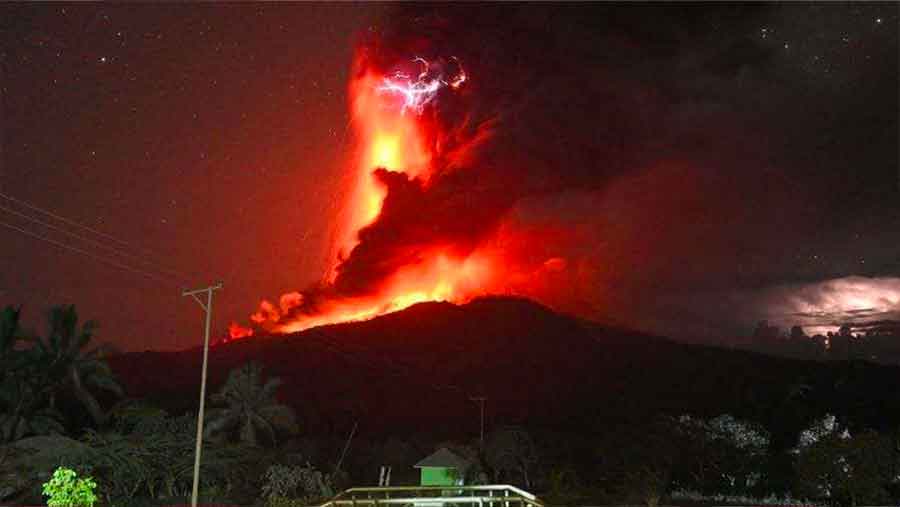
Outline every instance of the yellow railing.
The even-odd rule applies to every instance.
[[[423,486],[350,488],[318,507],[369,507],[406,505],[418,507],[441,507],[447,505],[465,505],[483,507],[544,507],[543,503],[533,494],[510,485],[485,485],[481,486]]]

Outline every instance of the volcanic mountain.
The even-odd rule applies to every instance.
[[[900,422],[900,404],[887,386],[897,384],[899,368],[856,363],[819,363],[776,358],[746,352],[679,343],[641,333],[610,328],[553,311],[526,299],[488,296],[462,305],[431,302],[369,320],[313,328],[289,335],[257,336],[211,347],[208,390],[215,391],[230,369],[252,360],[262,362],[266,374],[282,377],[281,400],[297,409],[305,432],[345,431],[355,422],[370,435],[401,435],[419,431],[450,437],[477,435],[480,409],[470,398],[485,397],[485,417],[487,427],[516,424],[575,431],[591,430],[607,423],[643,419],[659,413],[710,415],[728,413],[757,420],[771,427],[787,423],[792,434],[810,418],[828,411],[849,416],[856,424],[881,425]],[[196,348],[177,352],[137,352],[111,357],[109,362],[130,396],[149,399],[173,412],[196,410],[202,352]]]

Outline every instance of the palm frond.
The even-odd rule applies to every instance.
[[[86,351],[81,354],[81,358],[87,360],[99,360],[102,356],[103,345],[98,345]]]
[[[240,436],[240,441],[251,445],[257,445],[258,441],[257,442],[256,432],[254,424],[250,421],[246,421],[241,427]]]
[[[204,422],[204,437],[210,437],[222,432],[227,431],[234,427],[239,422],[241,415],[238,413],[225,410],[217,413],[212,413]]]
[[[0,352],[4,355],[12,351],[15,343],[19,337],[20,309],[10,306],[6,306],[0,313]]]
[[[68,344],[66,329],[67,313],[67,306],[57,306],[50,309],[48,318],[49,322],[49,328],[48,343],[53,351],[57,353],[66,348]]]
[[[28,424],[32,433],[38,435],[65,434],[65,429],[62,423],[63,417],[58,411],[47,409],[33,415]]]
[[[291,408],[285,405],[270,405],[260,409],[260,415],[268,421],[272,423],[274,427],[293,433],[298,430],[298,425],[295,411]]]
[[[120,384],[111,376],[97,375],[91,375],[85,378],[85,384],[110,392],[120,397],[125,395],[124,390]]]
[[[263,370],[258,362],[250,362],[230,371],[225,382],[212,398],[213,402],[224,406],[229,416],[240,429],[240,440],[254,445],[258,443],[257,430],[262,431],[270,442],[276,443],[277,430],[284,429],[293,432],[297,430],[296,417],[290,407],[278,404],[275,396],[277,388],[283,384],[279,378],[268,379],[263,386]]]
[[[276,433],[275,429],[271,423],[264,418],[257,414],[252,414],[248,426],[254,426],[261,429],[265,432],[268,437],[270,442],[274,445],[277,443]]]
[[[83,376],[97,375],[110,377],[113,376],[113,372],[107,363],[103,360],[94,358],[80,357],[74,361],[76,367]]]
[[[279,377],[271,377],[266,383],[263,387],[259,395],[259,399],[269,400],[273,400],[275,397],[275,393],[279,387],[284,383]]]

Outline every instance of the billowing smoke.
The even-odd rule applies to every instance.
[[[359,44],[350,91],[362,170],[357,190],[350,192],[350,207],[333,274],[319,286],[281,297],[280,305],[263,302],[253,322],[272,331],[291,331],[326,322],[367,317],[426,299],[460,300],[486,293],[521,293],[567,311],[634,324],[634,313],[617,311],[616,297],[645,289],[649,272],[669,281],[678,276],[653,258],[654,245],[667,242],[666,223],[682,224],[693,215],[702,220],[709,204],[698,188],[710,187],[723,153],[745,165],[759,163],[755,151],[761,140],[749,138],[735,115],[696,98],[680,105],[665,84],[656,84],[641,74],[645,67],[630,70],[622,64],[630,58],[655,58],[660,65],[670,57],[625,38],[616,30],[598,34],[577,22],[578,14],[566,13],[548,25],[535,9],[491,8],[472,19],[466,9],[395,13],[388,27],[365,35]],[[679,245],[676,237],[671,252],[677,256],[703,253],[692,245]],[[722,221],[707,225],[708,240],[721,242]],[[708,123],[716,125],[716,143],[702,127]],[[562,13],[542,7],[551,20]],[[620,203],[622,195],[634,195],[633,202]]]
[[[563,310],[624,325],[668,334],[675,327],[683,333],[736,330],[745,317],[742,296],[708,299],[702,294],[722,294],[724,287],[769,285],[794,271],[790,264],[779,260],[785,230],[795,231],[794,243],[805,241],[815,231],[808,226],[823,204],[809,197],[814,191],[786,174],[777,131],[766,118],[792,98],[766,74],[774,50],[739,35],[709,40],[677,27],[699,22],[679,9],[663,10],[593,6],[589,13],[573,8],[504,5],[448,8],[396,8],[383,26],[373,26],[360,40],[349,89],[357,146],[352,182],[336,248],[337,262],[323,283],[260,306],[253,322],[271,331],[286,332],[328,322],[373,316],[423,300],[463,300],[488,292],[526,295]],[[746,7],[748,31],[757,7]]]

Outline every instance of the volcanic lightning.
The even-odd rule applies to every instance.
[[[357,53],[348,92],[356,149],[353,158],[354,179],[338,224],[339,233],[334,245],[337,260],[324,280],[317,286],[282,296],[277,305],[264,300],[251,318],[255,327],[270,333],[289,333],[320,325],[366,319],[428,301],[464,302],[488,293],[512,293],[504,284],[513,278],[509,261],[488,245],[491,238],[496,245],[499,218],[513,205],[505,184],[494,185],[486,195],[474,154],[491,138],[492,119],[477,121],[464,114],[444,114],[445,109],[460,112],[461,92],[470,79],[458,58],[411,58],[391,67],[376,59],[367,47]],[[251,328],[233,324],[230,329],[231,340],[254,334]],[[483,204],[473,207],[466,195],[478,191]],[[555,261],[554,266],[565,266],[563,261]]]
[[[391,76],[383,78],[383,84],[378,87],[378,91],[398,95],[402,97],[404,101],[400,110],[402,116],[408,109],[421,114],[426,106],[435,98],[439,90],[448,86],[456,90],[466,81],[467,77],[458,59],[452,57],[458,68],[457,72],[446,80],[440,65],[433,65],[423,58],[417,57],[412,60],[423,67],[416,79],[412,80],[408,74],[398,71]]]
[[[412,261],[400,266],[378,286],[359,294],[338,294],[335,285],[348,255],[352,255],[366,229],[379,219],[387,193],[386,185],[377,176],[378,171],[400,174],[417,185],[426,186],[433,170],[434,134],[427,132],[421,117],[444,90],[458,91],[468,78],[458,59],[428,61],[418,56],[407,63],[418,67],[417,72],[398,69],[383,75],[359,55],[355,61],[356,77],[349,86],[350,104],[358,146],[356,160],[356,184],[349,197],[341,235],[337,241],[338,259],[324,286],[311,290],[309,294],[292,293],[282,296],[278,306],[264,300],[251,318],[254,324],[271,332],[286,333],[324,324],[370,318],[387,312],[399,310],[420,302],[438,300],[459,300],[462,294],[470,295],[480,292],[479,280],[484,278],[489,266],[488,260],[469,255],[457,255],[451,245],[428,245],[416,253]],[[252,329],[232,323],[229,330],[230,339],[253,335]]]

